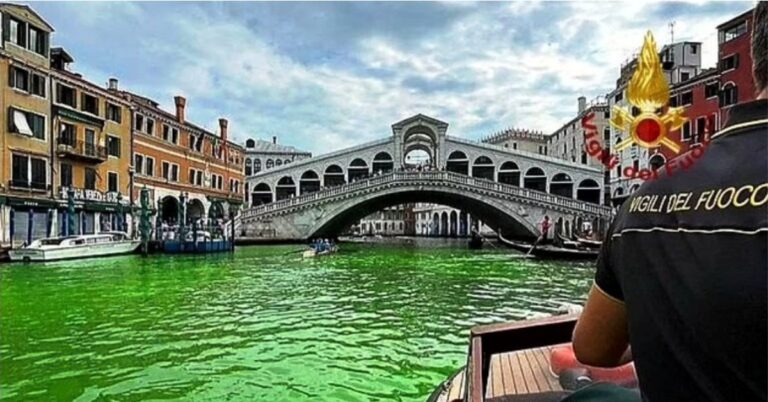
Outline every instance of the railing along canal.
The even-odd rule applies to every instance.
[[[440,183],[454,183],[463,184],[476,189],[487,190],[503,194],[520,197],[590,213],[601,215],[606,215],[610,213],[610,208],[536,190],[518,187],[513,185],[487,180],[447,171],[433,171],[431,172],[395,172],[360,180],[355,182],[329,188],[308,194],[301,195],[250,208],[242,213],[242,219],[247,219],[259,215],[333,197],[390,183],[405,184],[416,181],[427,180],[429,184]]]

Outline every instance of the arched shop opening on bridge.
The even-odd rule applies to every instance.
[[[536,167],[532,167],[526,171],[524,178],[524,188],[531,189],[540,191],[545,192],[547,187],[547,178],[544,172],[541,168]]]
[[[348,181],[351,182],[362,179],[369,177],[369,170],[368,165],[364,160],[360,158],[356,158],[350,162],[348,169]]]
[[[373,172],[376,174],[383,174],[388,173],[394,170],[394,162],[392,157],[389,153],[385,152],[378,152],[374,157],[372,165]]]
[[[453,172],[462,174],[467,175],[469,174],[469,161],[465,153],[458,151],[453,151],[448,157],[446,164],[446,170]]]
[[[573,184],[572,180],[570,176],[564,173],[557,173],[552,179],[550,185],[550,193],[564,197],[573,198]]]
[[[301,177],[299,183],[299,190],[300,194],[306,194],[315,192],[319,191],[320,187],[320,179],[317,173],[311,170],[304,172]]]
[[[478,156],[474,161],[472,167],[472,176],[475,177],[490,180],[494,180],[495,170],[495,166],[493,162],[489,157],[485,156]]]
[[[344,170],[340,166],[336,165],[329,165],[325,170],[323,178],[324,186],[329,187],[337,186],[346,183]]]
[[[498,174],[498,182],[516,186],[520,187],[520,170],[517,164],[513,162],[509,161],[503,163],[500,168]]]
[[[423,124],[419,124],[410,128],[403,134],[403,160],[404,164],[413,166],[419,165],[435,167],[437,152],[438,135],[429,127]],[[426,154],[426,158],[420,153],[413,154],[414,151],[422,151]]]
[[[258,183],[254,188],[251,193],[251,201],[253,206],[271,203],[273,200],[273,195],[270,186],[265,183]]]
[[[587,179],[580,182],[577,189],[577,198],[578,200],[592,203],[596,204],[600,204],[601,192],[601,187],[595,180]]]
[[[405,167],[410,168],[417,168],[421,167],[422,169],[429,166],[432,166],[432,158],[430,154],[425,149],[419,148],[414,148],[406,153],[404,161]]]
[[[290,198],[296,195],[296,186],[293,180],[290,176],[283,176],[277,183],[275,193],[275,197],[276,201]]]

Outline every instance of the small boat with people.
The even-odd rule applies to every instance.
[[[9,254],[11,261],[49,261],[93,257],[108,256],[132,253],[140,246],[141,241],[137,239],[132,239],[124,232],[103,232],[98,234],[80,235],[44,238],[35,240],[22,248],[9,250]]]
[[[528,243],[506,239],[499,233],[498,238],[501,243],[509,247],[522,252],[528,256],[532,256],[539,259],[583,260],[595,260],[599,253],[599,249],[574,248],[558,247],[550,244]]]
[[[333,254],[337,252],[338,248],[335,243],[331,240],[327,239],[317,239],[310,244],[309,249],[305,250],[302,254],[303,258],[311,258]]]

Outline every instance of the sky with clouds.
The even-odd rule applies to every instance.
[[[215,131],[218,117],[229,117],[231,135],[236,140],[278,137],[280,142],[318,154],[391,135],[390,124],[420,112],[450,123],[448,135],[477,139],[510,126],[551,132],[575,116],[578,95],[594,98],[613,89],[620,65],[640,49],[645,31],[652,30],[660,46],[670,41],[669,22],[675,20],[674,39],[703,42],[703,66],[714,66],[717,58],[717,25],[751,8],[753,2],[642,2],[611,3],[581,2],[365,2],[324,3],[176,2],[95,2],[35,3],[31,5],[56,29],[52,44],[65,47],[76,59],[73,68],[95,83],[105,83],[110,76],[118,77],[122,88],[153,98],[166,110],[173,111],[173,95],[186,95],[189,120]]]

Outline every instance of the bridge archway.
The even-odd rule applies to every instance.
[[[532,167],[527,170],[524,177],[524,188],[536,190],[546,192],[547,183],[547,179],[545,173],[541,168],[537,167]]]
[[[585,179],[580,182],[577,189],[577,198],[578,200],[592,203],[596,204],[600,203],[601,188],[599,184],[594,180],[590,179]]]
[[[265,183],[258,183],[254,188],[251,194],[251,198],[252,206],[256,206],[273,202],[273,194],[271,189],[269,185]]]
[[[384,174],[390,172],[394,170],[394,162],[392,157],[389,153],[385,152],[380,152],[375,155],[372,164],[373,173],[375,174],[380,173]]]
[[[347,170],[348,176],[348,181],[351,182],[361,179],[363,179],[369,176],[369,170],[368,165],[364,160],[360,158],[356,158],[350,162]]]
[[[325,170],[323,177],[323,183],[325,187],[331,187],[341,185],[346,183],[345,174],[343,170],[340,166],[336,165],[329,165]]]
[[[446,170],[453,172],[462,174],[469,175],[469,161],[466,154],[461,151],[453,151],[448,157],[446,164]]]
[[[447,237],[449,232],[448,230],[449,220],[448,214],[445,210],[441,213],[440,222],[440,236]]]
[[[299,182],[299,194],[306,194],[316,192],[320,190],[320,179],[318,175],[315,171],[311,170],[307,170],[301,175]]]
[[[275,197],[276,201],[290,198],[296,194],[296,185],[292,177],[288,176],[284,176],[277,182],[275,192]]]
[[[517,164],[511,161],[508,161],[503,163],[499,169],[498,176],[498,182],[513,185],[519,187],[520,185],[520,170]]]
[[[392,187],[379,192],[367,194],[361,197],[352,198],[330,210],[323,212],[321,216],[317,217],[313,226],[308,232],[310,237],[334,237],[341,233],[346,228],[373,213],[391,206],[409,203],[429,202],[447,206],[466,211],[464,219],[467,234],[469,231],[467,214],[472,215],[473,221],[493,222],[495,226],[491,229],[500,229],[507,235],[523,237],[535,237],[538,232],[535,224],[530,223],[519,215],[518,209],[508,203],[485,198],[480,194],[469,192],[457,192],[450,190],[422,190],[406,187]],[[429,233],[435,235],[446,235],[450,233],[448,227],[449,217],[446,212],[444,220],[443,215],[436,212],[431,217],[431,225]]]
[[[472,168],[472,176],[474,177],[481,178],[494,181],[495,177],[495,167],[493,161],[488,157],[483,155],[476,158],[473,163]]]
[[[550,185],[550,193],[552,194],[570,198],[573,198],[573,182],[570,176],[564,173],[557,173],[552,179]]]

